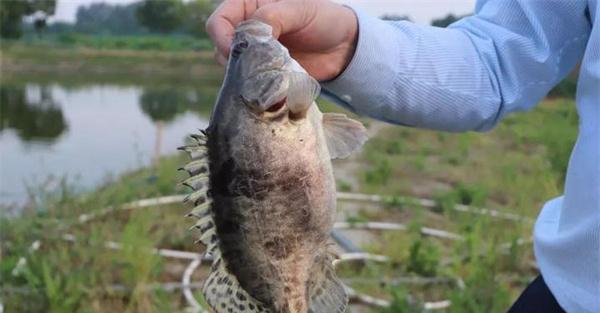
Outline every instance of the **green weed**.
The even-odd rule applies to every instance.
[[[390,307],[381,310],[380,313],[422,313],[422,305],[413,301],[410,301],[411,299],[408,292],[405,288],[392,288],[391,295],[392,299]]]

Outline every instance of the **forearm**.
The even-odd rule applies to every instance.
[[[354,57],[342,75],[335,80],[324,84],[324,88],[339,96],[356,112],[389,122],[417,127],[454,131],[481,129],[492,124],[499,109],[500,100],[486,71],[468,37],[460,31],[419,26],[408,23],[390,23],[359,13],[359,37]],[[428,55],[422,55],[420,51],[426,51]]]
[[[447,29],[416,25],[408,22],[392,23],[383,21],[358,13],[359,27],[358,42],[354,57],[342,75],[335,80],[323,84],[325,89],[346,100],[348,107],[357,112],[390,122],[412,126],[450,131],[483,130],[489,129],[508,112],[527,109],[536,104],[554,84],[562,78],[575,63],[582,52],[587,38],[585,19],[579,18],[577,23],[556,33],[556,25],[549,26],[550,20],[545,18],[549,13],[577,15],[583,8],[561,7],[560,3],[543,7],[546,11],[529,7],[542,2],[507,1],[489,1],[486,10]],[[534,13],[543,16],[538,19],[527,15]]]

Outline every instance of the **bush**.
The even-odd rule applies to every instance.
[[[379,311],[381,313],[418,313],[422,312],[420,304],[412,303],[411,299],[408,293],[405,289],[396,287],[391,290],[392,300],[390,306]]]
[[[448,212],[457,204],[468,205],[483,206],[486,202],[488,192],[484,185],[466,185],[462,183],[458,183],[456,187],[452,190],[447,192],[438,192],[434,197],[436,204],[434,211],[439,213]]]
[[[389,163],[388,159],[380,159],[377,163],[374,168],[366,171],[365,176],[365,180],[368,184],[375,185],[381,185],[387,183],[391,175],[392,168]]]
[[[423,238],[420,238],[411,244],[408,260],[407,271],[428,277],[436,276],[440,258],[440,253],[436,245]]]

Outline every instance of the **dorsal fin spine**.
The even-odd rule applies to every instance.
[[[189,187],[194,190],[184,198],[184,202],[192,202],[195,206],[187,216],[198,218],[192,229],[200,229],[200,239],[195,243],[203,243],[206,247],[206,253],[212,255],[213,259],[211,267],[211,272],[204,284],[202,291],[207,302],[213,309],[215,313],[227,313],[231,312],[248,313],[271,313],[262,304],[252,297],[242,288],[234,275],[228,272],[219,247],[215,221],[213,215],[213,205],[208,187],[209,183],[209,173],[207,161],[208,153],[207,143],[208,139],[206,130],[201,130],[202,134],[197,134],[190,136],[196,143],[178,148],[188,153],[193,160],[180,169],[189,172],[190,177],[184,180],[181,184]]]

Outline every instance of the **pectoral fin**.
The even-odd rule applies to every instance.
[[[339,158],[344,158],[360,148],[368,138],[366,128],[359,122],[349,118],[344,114],[334,113],[324,113],[322,118],[325,137],[329,152],[332,159]]]

